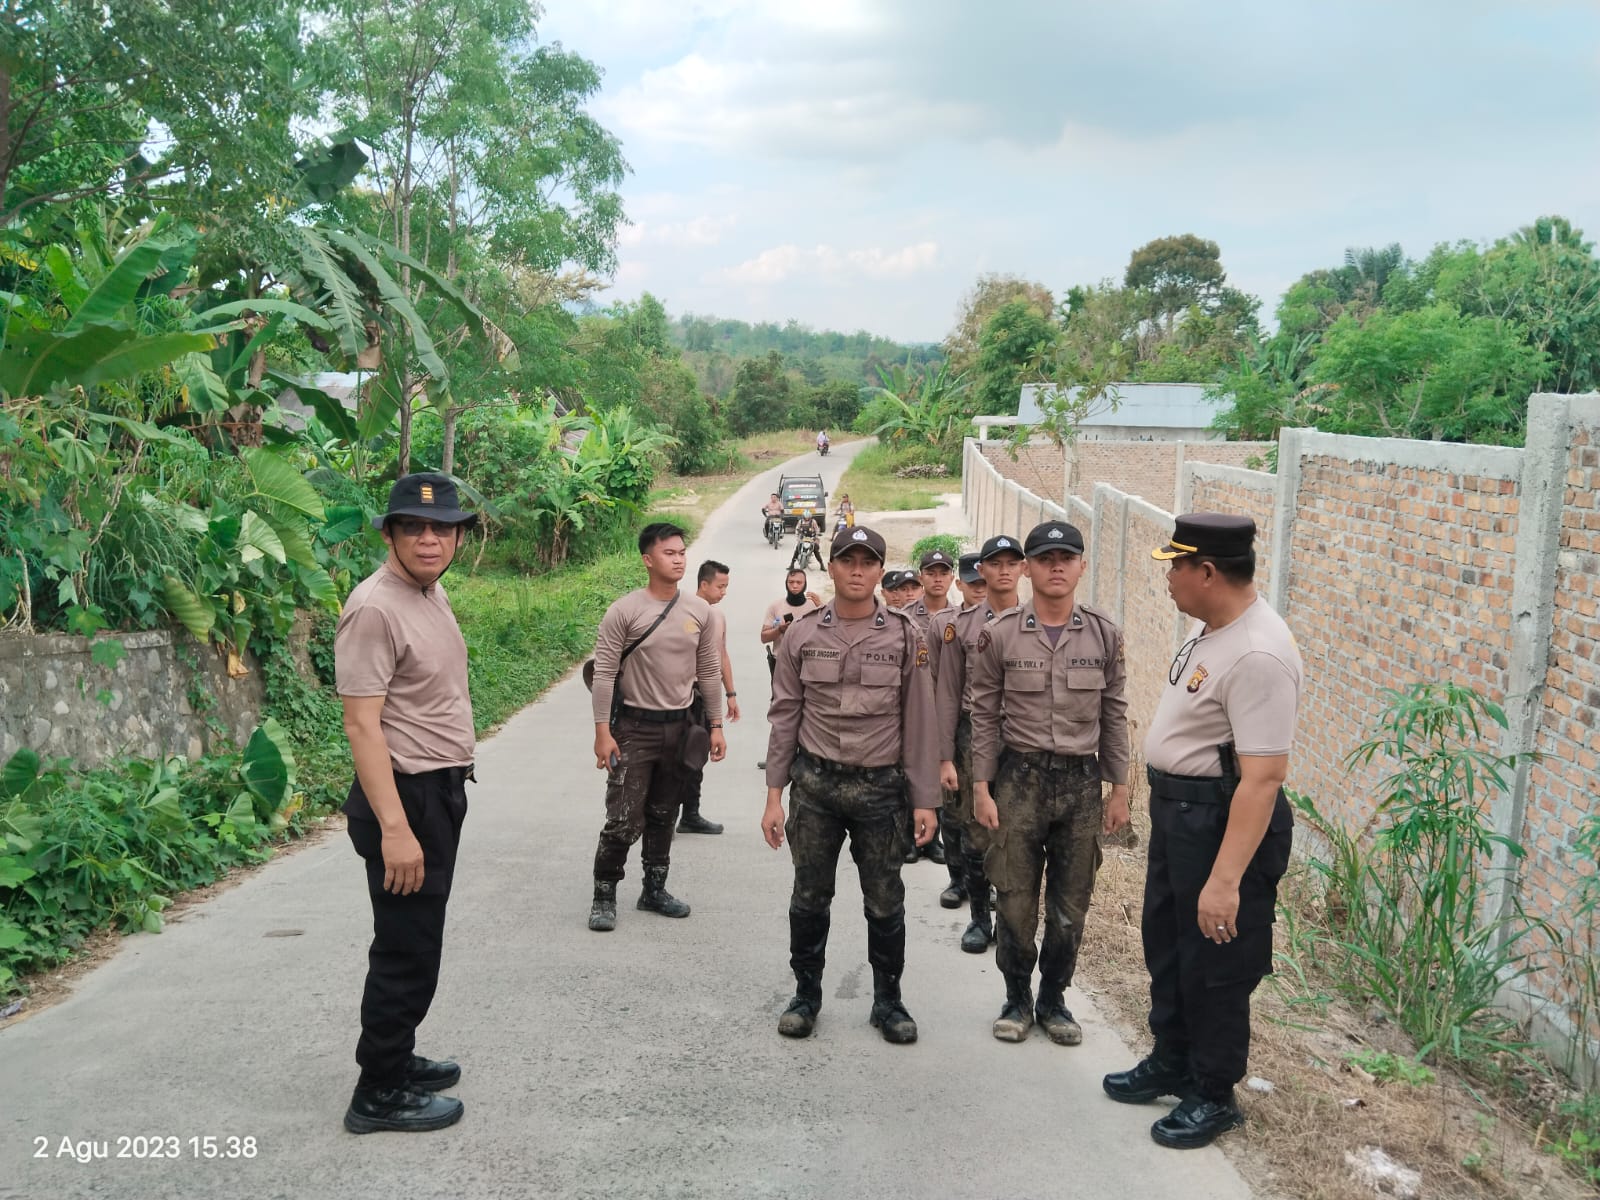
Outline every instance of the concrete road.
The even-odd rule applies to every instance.
[[[762,541],[758,507],[778,476],[777,468],[746,485],[707,525],[690,563],[714,556],[734,568],[726,610],[744,721],[730,728],[730,756],[707,771],[704,812],[729,826],[725,836],[678,838],[670,887],[695,907],[686,921],[636,911],[636,851],[614,934],[585,929],[604,778],[593,768],[588,694],[574,675],[481,746],[450,915],[441,985],[418,1049],[463,1063],[464,1121],[439,1134],[350,1136],[339,1125],[356,1072],[352,1056],[369,921],[363,872],[342,835],[274,864],[153,936],[133,936],[64,1003],[0,1030],[0,1195],[38,1197],[769,1197],[798,1198],[1248,1197],[1248,1189],[1218,1150],[1182,1153],[1155,1148],[1146,1132],[1160,1108],[1118,1106],[1101,1095],[1099,1077],[1134,1060],[1081,994],[1068,997],[1086,1032],[1080,1048],[1057,1048],[1037,1031],[1025,1045],[998,1044],[988,1031],[1004,993],[992,960],[956,948],[965,917],[937,907],[945,870],[926,861],[908,869],[906,1000],[922,1031],[916,1046],[887,1046],[867,1023],[872,987],[853,865],[843,861],[819,1032],[803,1043],[777,1037],[775,1023],[792,989],[787,963],[788,857],[759,838],[768,681],[757,633],[761,609],[779,593],[786,557]],[[812,454],[790,465],[838,480],[851,453],[843,446],[825,461]]]

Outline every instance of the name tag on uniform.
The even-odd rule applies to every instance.
[[[1033,658],[1008,658],[1003,662],[1006,670],[1039,670],[1046,669],[1049,665],[1048,660]]]
[[[1102,657],[1074,657],[1069,660],[1069,667],[1103,667],[1106,660]]]
[[[806,659],[826,661],[839,661],[842,656],[842,650],[835,648],[825,648],[803,647],[801,651],[802,660]]]
[[[888,651],[880,652],[874,651],[861,653],[861,661],[868,663],[881,663],[891,665],[899,665],[899,653]]]

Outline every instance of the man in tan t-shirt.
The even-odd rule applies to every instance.
[[[1151,791],[1151,829],[1141,932],[1151,983],[1152,1053],[1133,1068],[1105,1076],[1103,1088],[1113,1099],[1136,1104],[1175,1094],[1182,1101],[1150,1129],[1155,1142],[1173,1148],[1199,1148],[1244,1122],[1232,1089],[1245,1072],[1250,1034],[1250,996],[1271,969],[1277,885],[1289,862],[1293,816],[1283,789],[1302,682],[1302,663],[1291,632],[1253,587],[1255,522],[1245,516],[1199,512],[1178,517],[1171,541],[1151,554],[1169,562],[1168,589],[1179,610],[1197,620],[1175,659],[1144,746]]]
[[[727,722],[737,722],[741,716],[733,680],[731,660],[726,643],[726,621],[718,607],[726,596],[730,580],[730,567],[712,559],[701,564],[697,572],[697,596],[711,606],[711,616],[720,650],[722,679],[727,709]],[[724,831],[723,824],[705,819],[700,812],[703,769],[692,771],[685,785],[677,832],[720,836]]]
[[[687,569],[685,531],[670,523],[652,523],[641,532],[638,545],[648,577],[648,585],[613,602],[602,620],[596,642],[592,700],[595,728],[594,751],[597,769],[607,770],[606,817],[596,850],[590,930],[609,931],[616,927],[616,886],[623,879],[630,846],[642,837],[643,889],[636,907],[670,917],[688,917],[691,907],[666,891],[674,823],[689,769],[683,757],[692,740],[691,708],[697,684],[709,726],[709,759],[719,761],[724,757],[722,651],[711,606],[697,595],[680,596],[678,586]]]
[[[437,985],[443,932],[475,746],[465,644],[440,581],[476,517],[459,509],[455,484],[447,475],[420,473],[402,477],[391,489],[387,513],[377,521],[389,552],[384,564],[355,588],[346,603],[335,633],[335,670],[356,775],[344,807],[349,838],[366,863],[374,925],[355,1057],[362,1070],[343,1123],[352,1132],[435,1130],[451,1125],[463,1115],[461,1101],[435,1094],[460,1080],[459,1066],[415,1056],[415,1030],[428,1012]]]

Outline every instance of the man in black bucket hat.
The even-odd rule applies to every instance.
[[[374,520],[389,550],[384,564],[354,589],[339,620],[335,637],[336,680],[356,774],[344,806],[350,839],[366,863],[374,926],[355,1058],[362,1070],[343,1123],[352,1133],[435,1130],[455,1123],[463,1113],[462,1102],[436,1093],[459,1082],[459,1066],[415,1055],[415,1030],[428,1012],[437,984],[445,917],[466,801],[464,784],[472,775],[475,735],[468,685],[466,646],[440,581],[477,516],[460,510],[456,484],[448,475],[416,472],[394,483],[386,513]]]

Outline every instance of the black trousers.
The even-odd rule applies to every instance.
[[[1241,880],[1237,937],[1219,946],[1198,928],[1198,898],[1212,870],[1227,825],[1228,807],[1215,781],[1170,776],[1151,770],[1151,829],[1142,921],[1143,946],[1151,983],[1150,1027],[1163,1056],[1187,1059],[1199,1093],[1222,1099],[1245,1074],[1250,1036],[1250,998],[1262,978],[1272,972],[1272,935],[1278,883],[1287,867],[1292,839],[1292,811],[1280,789],[1269,828]]]
[[[351,842],[366,863],[373,916],[373,935],[360,1011],[361,1032],[356,1049],[360,1087],[400,1087],[415,1047],[415,1031],[428,1012],[437,987],[446,910],[467,802],[464,784],[472,768],[459,766],[410,776],[396,773],[395,781],[408,822],[424,853],[424,881],[420,891],[404,896],[384,891],[381,831],[358,781],[353,783],[345,805]]]

